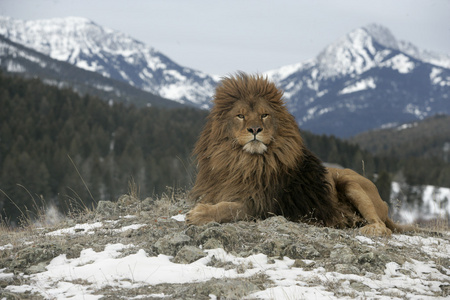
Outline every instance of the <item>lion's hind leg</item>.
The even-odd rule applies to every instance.
[[[241,220],[247,218],[247,214],[245,212],[245,207],[242,203],[238,202],[220,202],[216,204],[204,204],[200,203],[195,206],[192,210],[188,212],[186,219],[186,224],[198,225],[202,225],[207,223],[214,222],[223,223],[236,221]]]
[[[392,234],[392,231],[386,227],[385,220],[387,217],[387,206],[380,197],[376,188],[371,182],[358,174],[357,176],[343,176],[340,180],[343,188],[340,192],[345,192],[345,198],[358,210],[362,217],[366,220],[368,224],[359,229],[362,234],[380,236],[384,235],[388,236]],[[379,198],[373,199],[368,195],[368,191],[372,197],[377,197]]]

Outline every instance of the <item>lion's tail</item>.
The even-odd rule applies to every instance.
[[[417,232],[419,229],[417,226],[408,224],[409,225],[403,225],[397,224],[389,218],[385,221],[386,226],[395,233],[413,232]]]
[[[418,233],[416,232],[425,233],[438,235],[442,235],[443,234],[437,231],[420,228],[416,225],[409,224],[405,225],[396,224],[396,223],[389,218],[385,221],[386,226],[394,233],[398,233],[413,232]]]

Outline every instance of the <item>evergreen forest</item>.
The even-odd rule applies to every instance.
[[[37,79],[25,79],[0,75],[0,208],[3,220],[15,220],[28,210],[32,210],[42,202],[55,204],[61,211],[67,211],[74,205],[92,206],[99,200],[113,200],[127,192],[129,183],[133,182],[138,186],[141,195],[146,196],[163,192],[166,186],[175,187],[183,187],[190,186],[193,179],[193,171],[190,154],[205,119],[206,112],[189,108],[180,109],[140,108],[118,104],[111,105],[104,101],[90,96],[81,96],[68,89],[60,89],[46,85]]]
[[[88,95],[82,96],[69,89],[61,89],[44,84],[38,79],[26,79],[0,73],[0,203],[1,221],[13,226],[21,216],[34,216],[41,203],[54,205],[62,212],[68,212],[75,206],[94,207],[99,200],[115,200],[121,195],[128,192],[130,182],[136,185],[141,198],[161,194],[168,189],[190,189],[195,179],[195,165],[191,153],[196,140],[203,126],[207,112],[191,108],[168,108],[149,107],[139,108],[129,105],[108,102]],[[401,173],[406,182],[412,184],[432,184],[444,186],[450,181],[450,167],[439,161],[414,157],[402,160],[394,156],[375,156],[356,145],[333,137],[302,132],[306,145],[324,161],[335,163],[353,169],[370,178],[375,180],[384,200],[388,200],[390,192],[390,183],[394,175]]]

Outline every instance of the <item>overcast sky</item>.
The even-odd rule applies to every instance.
[[[247,72],[262,72],[314,58],[327,45],[354,29],[372,23],[377,23],[388,27],[399,40],[405,40],[425,49],[450,54],[450,0],[272,0],[138,0],[0,0],[0,15],[26,20],[73,16],[86,17],[100,25],[124,32],[163,53],[181,65],[203,71],[212,74],[223,75],[240,70]]]

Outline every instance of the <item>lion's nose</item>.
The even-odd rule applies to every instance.
[[[257,126],[258,127],[251,127],[247,128],[248,131],[254,135],[256,135],[263,130],[261,127]]]

